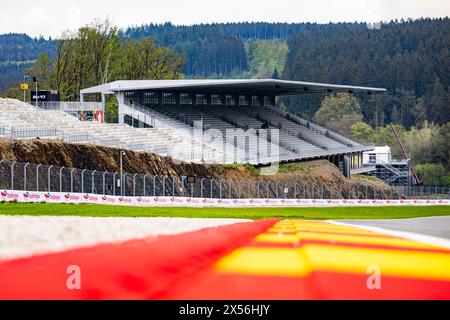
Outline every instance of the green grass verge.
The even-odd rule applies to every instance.
[[[319,220],[328,219],[394,219],[435,216],[450,215],[450,206],[440,206],[418,207],[411,206],[387,207],[344,207],[322,208],[196,208],[174,207],[129,207],[98,205],[46,204],[28,204],[6,203],[0,205],[0,215],[35,215],[68,216],[121,217],[180,217],[203,218],[237,218],[254,219],[271,218],[273,217],[285,219],[315,219]]]

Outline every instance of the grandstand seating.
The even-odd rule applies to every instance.
[[[124,124],[104,124],[87,121],[81,121],[75,116],[60,110],[46,110],[12,99],[0,99],[0,135],[15,138],[31,138],[36,136],[76,143],[90,143],[103,146],[121,148],[138,151],[146,151],[169,156],[180,161],[234,163],[247,163],[260,164],[281,161],[292,161],[364,150],[364,146],[293,115],[284,112],[272,106],[235,106],[213,105],[208,106],[174,105],[143,106],[126,102],[121,110],[127,115],[149,126],[149,128],[137,128]],[[204,130],[213,129],[220,131],[222,136],[218,144],[195,135],[195,121],[202,121]],[[269,130],[267,137],[256,131],[263,128],[272,129],[279,129],[279,143],[272,138]],[[227,137],[226,131],[233,128],[238,139]],[[222,138],[229,138],[224,142]]]
[[[93,122],[82,122],[77,118],[65,112],[57,110],[43,110],[14,99],[0,99],[0,132],[3,136],[15,138],[34,137],[38,136],[43,138],[56,139],[62,139],[68,142],[89,143],[110,147],[118,147],[131,150],[153,152],[158,154],[171,156],[176,159],[200,162],[203,156],[203,161],[220,161],[223,157],[223,151],[206,144],[202,155],[201,142],[194,139],[189,135],[181,130],[175,131],[169,127],[137,128],[122,124],[104,124]],[[192,149],[187,148],[192,142]]]
[[[194,121],[203,121],[204,129],[218,129],[224,133],[228,129],[240,128],[245,130],[267,128],[279,129],[279,154],[281,160],[293,160],[310,158],[355,151],[365,147],[328,130],[291,115],[269,106],[258,106],[244,107],[216,105],[205,106],[181,105],[149,105],[141,108],[157,113],[161,116],[168,117],[173,121],[193,125]],[[254,153],[256,146],[247,146],[245,152]]]

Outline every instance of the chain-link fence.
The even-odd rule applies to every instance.
[[[191,179],[187,177],[146,175],[134,173],[123,173],[122,180],[119,172],[112,172],[34,164],[4,161],[0,159],[0,188],[7,190],[82,193],[123,196],[163,196],[231,199],[258,198],[317,199],[396,199],[401,195],[435,198],[449,198],[449,188],[435,188],[417,187],[401,192],[388,187],[383,189],[366,185],[330,185],[288,181],[272,181],[268,179],[254,180],[240,180],[201,178]]]

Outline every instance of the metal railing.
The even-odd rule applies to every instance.
[[[92,111],[103,110],[103,106],[101,102],[70,102],[66,101],[44,102],[38,102],[32,101],[31,104],[42,109],[50,110],[73,111]]]
[[[120,183],[121,177],[119,172],[112,172],[38,164],[14,162],[0,160],[0,189],[49,192],[86,193],[107,195],[128,196],[160,196],[235,199],[253,198],[308,199],[398,199],[398,194],[391,188],[380,189],[367,185],[329,185],[288,180],[282,180],[276,181],[263,178],[256,180],[234,179],[218,179],[202,177],[195,178],[195,182],[190,183],[186,176],[163,176],[134,173],[122,173],[123,184]],[[448,198],[448,188],[446,195]]]

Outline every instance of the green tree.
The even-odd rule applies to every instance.
[[[339,94],[329,95],[325,97],[315,115],[314,119],[315,121],[337,131],[342,134],[347,135],[351,135],[351,126],[362,121],[361,106],[357,98],[350,94],[344,93],[337,93]]]
[[[375,130],[369,125],[363,122],[359,122],[351,126],[352,133],[352,137],[356,140],[361,143],[373,143],[375,139]]]
[[[44,89],[51,89],[51,80],[50,82],[51,74],[51,64],[52,66],[51,60],[47,54],[48,53],[41,53],[38,57],[33,66],[26,69],[27,74],[31,75],[36,77],[38,81],[40,87]]]
[[[126,41],[121,49],[118,71],[120,79],[132,79],[136,80],[145,79],[179,79],[182,75],[182,67],[184,63],[184,59],[181,55],[176,53],[172,50],[161,46],[156,46],[153,40],[149,38],[145,38],[140,40],[130,40]]]
[[[432,185],[436,186],[448,184],[450,174],[445,168],[442,164],[427,163],[425,164],[419,164],[415,166],[416,173],[417,173],[421,181],[425,185]]]

